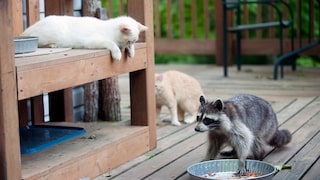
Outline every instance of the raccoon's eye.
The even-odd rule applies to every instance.
[[[211,119],[206,117],[206,118],[203,119],[203,123],[206,125],[208,125],[214,123],[214,119]]]

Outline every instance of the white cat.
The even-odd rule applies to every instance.
[[[103,49],[105,48],[110,50],[113,59],[117,60],[121,60],[121,50],[118,48],[124,48],[128,50],[129,57],[134,57],[134,43],[138,40],[140,32],[147,30],[147,27],[138,22],[132,18],[127,16],[122,16],[106,20],[102,20],[92,17],[55,16],[53,15],[45,18],[32,25],[23,32],[20,36],[35,36],[39,37],[38,47],[60,47],[96,49]]]
[[[161,74],[155,74],[155,87],[156,103],[157,119],[159,116],[162,106],[167,106],[171,114],[171,124],[177,126],[181,125],[180,121],[184,121],[186,123],[193,123],[196,119],[198,108],[200,104],[199,99],[200,96],[203,95],[203,91],[201,87],[199,82],[194,78],[188,75],[178,71],[167,71]],[[185,118],[185,113],[187,113],[191,116]]]

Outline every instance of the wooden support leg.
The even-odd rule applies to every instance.
[[[150,149],[156,148],[156,116],[155,109],[154,70],[154,48],[153,25],[153,16],[149,16],[153,11],[153,1],[145,0],[136,0],[134,1],[128,1],[128,14],[135,19],[148,27],[148,31],[144,35],[146,36],[141,35],[139,40],[145,40],[147,43],[147,67],[146,69],[130,73],[131,114],[132,125],[142,125],[149,126],[149,135]]]
[[[0,46],[0,85],[1,89],[0,94],[0,153],[0,179],[14,180],[21,179],[21,160],[19,138],[18,107],[16,79],[16,74],[14,53],[13,42],[13,18],[16,14],[12,12],[15,6],[16,1],[12,0],[1,0],[0,21],[0,25],[1,29],[0,38],[1,39]]]
[[[34,125],[40,124],[44,122],[44,110],[43,95],[41,95],[31,98],[31,104],[32,120]]]
[[[64,95],[63,93],[64,105],[64,121],[69,122],[74,122],[73,105],[73,99],[72,88],[67,88],[69,89],[64,89],[63,91]]]
[[[28,111],[28,107],[27,102],[28,104],[28,99],[24,99],[26,100],[22,100],[18,102],[18,106],[19,120],[19,127],[23,127],[28,125],[28,120],[29,122],[28,115],[29,115]]]

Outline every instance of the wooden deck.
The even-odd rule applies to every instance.
[[[275,165],[287,164],[292,166],[292,170],[285,170],[278,172],[273,179],[315,179],[319,178],[320,158],[320,126],[319,122],[320,116],[320,68],[304,68],[298,67],[296,72],[292,72],[289,67],[285,67],[285,76],[283,80],[276,81],[272,80],[273,70],[273,66],[243,66],[243,71],[237,72],[234,66],[230,68],[229,78],[222,77],[222,68],[209,65],[189,66],[191,65],[156,65],[156,72],[162,72],[166,70],[173,69],[181,71],[191,75],[199,80],[208,98],[219,98],[226,99],[238,93],[249,93],[257,95],[269,101],[277,113],[280,128],[287,128],[292,132],[293,136],[292,142],[284,148],[278,149],[270,149],[264,160]],[[157,136],[157,148],[149,152],[115,168],[96,178],[94,180],[113,179],[189,179],[189,175],[186,172],[187,167],[202,160],[206,150],[206,133],[198,133],[194,131],[195,124],[188,125],[184,125],[177,127],[158,121]],[[128,86],[128,76],[124,75],[119,77],[119,82],[122,95],[123,117],[125,120],[129,113],[127,109],[129,105]],[[168,117],[167,110],[164,110],[160,118]]]

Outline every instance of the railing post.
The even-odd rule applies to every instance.
[[[228,60],[227,62],[228,65],[232,64],[231,60],[232,54],[232,39],[228,37],[232,36],[230,35],[225,36],[227,37],[225,41],[224,38],[224,31],[223,6],[223,0],[216,0],[214,5],[215,7],[214,18],[215,22],[216,42],[216,64],[219,65],[223,65],[224,59],[224,48],[223,48],[226,44],[227,54],[230,56],[227,56]],[[229,14],[229,16],[225,16],[227,17],[226,22],[228,26],[232,21],[232,18]]]

